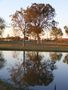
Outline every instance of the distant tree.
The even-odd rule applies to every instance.
[[[3,31],[5,27],[5,23],[4,19],[0,18],[0,36],[2,36]]]
[[[66,26],[64,26],[65,31],[68,36],[68,27]]]
[[[47,28],[51,26],[52,24],[53,19],[55,14],[55,9],[49,4],[44,5],[46,4],[37,4],[36,3],[32,4],[29,8],[28,6],[27,9],[23,10],[22,7],[20,11],[16,11],[14,15],[12,15],[12,21],[13,27],[17,30],[19,30],[23,32],[25,37],[25,32],[26,32],[31,35],[31,34],[35,33],[34,34],[38,41],[40,40],[40,35],[43,31],[44,33],[44,28]]]
[[[61,29],[56,27],[52,27],[52,29],[50,34],[52,37],[53,35],[56,40],[58,39],[58,38],[63,36],[63,33]]]

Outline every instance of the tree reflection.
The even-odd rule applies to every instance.
[[[54,90],[56,90],[56,85],[55,83]]]
[[[5,64],[5,60],[1,51],[0,52],[0,69],[2,69],[3,68]]]
[[[63,62],[68,64],[68,54],[67,54],[64,59]]]
[[[53,80],[54,79],[52,71],[56,68],[55,67],[54,63],[50,60],[44,60],[43,62],[42,58],[44,58],[37,52],[30,52],[28,53],[27,54],[27,58],[24,60],[23,60],[22,64],[18,64],[17,66],[12,68],[11,73],[11,78],[14,82],[16,84],[20,86],[20,87],[23,86],[27,86],[42,85],[49,85]]]
[[[20,52],[18,51],[12,51],[12,56],[13,58],[18,60],[19,58],[19,56]]]
[[[61,59],[62,55],[62,53],[61,53],[54,52],[50,53],[51,60],[54,62],[56,62],[58,60],[59,61]]]

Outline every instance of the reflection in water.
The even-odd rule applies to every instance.
[[[62,53],[53,52],[51,53],[50,54],[51,60],[55,62],[61,60],[62,54]]]
[[[55,68],[54,62],[53,62],[50,60],[44,60],[42,63],[42,59],[43,57],[38,53],[40,52],[30,52],[26,54],[27,56],[27,58],[23,58],[26,60],[22,60],[24,61],[19,65],[19,64],[12,68],[11,73],[11,77],[15,84],[19,85],[20,87],[24,86],[28,86],[43,85],[48,85],[52,82],[54,78],[53,75],[53,71]],[[25,55],[25,52],[24,53]]]
[[[20,57],[21,53],[20,51],[13,51],[12,54],[11,54],[14,59],[19,60],[20,59],[19,55]]]
[[[13,59],[14,58],[18,58],[19,54],[19,52],[17,51],[13,51],[12,54]]]
[[[30,89],[37,90],[68,90],[68,65],[67,65],[68,63],[68,53],[66,52],[67,53],[59,52],[37,52],[27,51],[29,52],[21,51],[1,51],[0,54],[0,68],[3,68],[1,69],[0,70],[0,79],[5,80],[5,81],[10,83],[20,88],[19,89],[23,88],[27,89],[26,88],[30,90]],[[67,64],[65,64],[66,62]],[[57,66],[57,70],[56,68]]]
[[[68,64],[68,54],[67,54],[64,59],[63,62]]]
[[[3,68],[5,64],[5,60],[1,51],[0,52],[0,69],[2,69]]]
[[[54,90],[56,90],[56,84],[54,87]]]

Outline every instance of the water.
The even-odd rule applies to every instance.
[[[38,52],[34,51],[36,52],[28,51],[29,52],[25,51],[0,51],[0,79],[4,80],[4,81],[9,83],[15,86],[22,88],[26,87],[30,89],[28,90],[68,90],[68,53],[66,52]]]

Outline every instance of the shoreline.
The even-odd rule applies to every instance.
[[[30,42],[32,43],[28,42],[27,43],[26,41],[25,46],[22,41],[3,41],[1,42],[0,40],[0,50],[9,50],[22,51],[44,51],[48,52],[46,51],[52,52],[50,51],[55,52],[68,52],[68,43],[60,43],[48,42],[43,43],[39,44]]]

